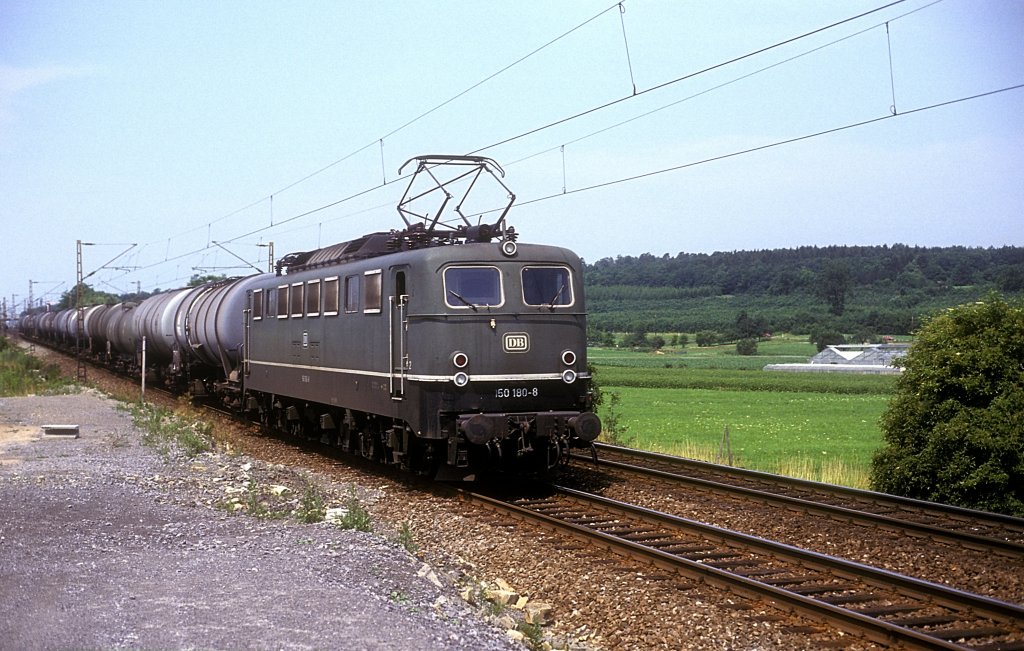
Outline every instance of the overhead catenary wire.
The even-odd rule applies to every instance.
[[[391,184],[386,178],[386,173],[382,174],[382,183],[338,200],[304,212],[279,222],[275,222],[273,212],[273,197],[317,175],[378,143],[380,147],[383,167],[383,140],[401,131],[531,57],[610,11],[618,9],[621,22],[624,3],[620,2],[612,5],[507,65],[445,101],[422,113],[379,138],[255,202],[230,214],[237,214],[266,200],[270,201],[271,218],[269,227],[262,227],[225,240],[231,242],[333,207]],[[475,154],[607,108],[642,95],[664,88],[777,48],[853,21],[902,3],[907,0],[897,0],[882,6],[768,46],[637,92],[634,86],[632,94],[513,136],[470,152]],[[625,37],[625,27],[622,21],[624,41]],[[632,79],[632,69],[630,63],[630,73]]]
[[[821,33],[825,31],[864,17],[905,2],[907,0],[899,0],[857,15],[805,33],[743,55],[714,65],[695,72],[684,75],[640,91],[636,92],[636,95],[631,95],[599,106],[593,107],[584,112],[579,113],[525,132],[477,150],[470,153],[477,153],[512,141],[565,122],[587,115],[622,102],[631,99],[635,96],[646,94],[695,77],[713,70],[716,70],[733,63],[750,58],[768,51],[813,35]],[[732,157],[748,153],[752,153],[756,151],[826,134],[869,124],[879,121],[884,118],[877,118],[835,128],[791,139],[718,156],[703,160],[677,165],[667,168],[652,171],[641,175],[637,175],[580,188],[571,189],[563,188],[563,194],[574,194],[607,186],[626,182],[639,179],[644,177],[668,172],[696,165]],[[262,233],[272,229],[279,229],[280,226],[296,221],[302,218],[342,204],[380,189],[389,185],[400,179],[388,180],[384,169],[383,137],[376,141],[379,145],[381,149],[382,175],[382,183],[351,194],[334,201],[328,203],[296,214],[279,221],[275,221],[273,213],[273,193],[268,197],[271,202],[271,224],[268,226],[259,227],[242,234],[228,238],[223,238],[219,241],[226,242],[233,242],[242,239],[251,235]],[[391,135],[408,126],[415,122],[420,117],[424,117],[429,114],[439,109],[465,93],[480,85],[515,64],[510,64],[497,73],[478,83],[452,98],[422,114],[417,118],[394,130],[387,135]],[[1018,87],[1011,87],[966,98],[957,99],[930,107],[922,107],[909,112],[917,112],[956,102],[965,101],[982,97],[986,95],[1014,89]],[[167,256],[164,261],[141,267],[143,269],[151,268],[172,260],[177,260],[206,251],[205,247],[186,253],[172,257]],[[620,4],[615,4],[576,27],[557,38],[562,38],[583,25],[595,19],[604,13],[620,6]],[[329,165],[283,188],[279,192],[292,187],[330,167]],[[525,205],[549,199],[560,195],[554,195],[546,197],[539,197],[528,200],[520,201],[518,205]],[[777,63],[762,69],[763,70],[778,66],[797,57],[792,57],[785,61]],[[531,56],[545,47],[558,40],[554,39],[544,46],[536,50],[527,56]],[[370,143],[347,157],[364,150],[374,143]],[[613,128],[618,125],[614,125],[593,133],[597,133]],[[256,205],[267,198],[252,203],[248,207]],[[619,124],[638,119],[643,116],[638,116]],[[744,76],[727,83],[733,83],[748,76]],[[815,51],[824,47],[829,47],[827,45],[816,48],[810,51]],[[935,4],[942,0],[938,0],[925,6],[929,6]],[[337,160],[332,165],[345,160],[345,158]],[[565,182],[565,175],[563,170],[563,186]],[[713,88],[701,92],[703,93],[710,92]],[[583,138],[579,138],[568,143],[576,142]],[[852,35],[839,40],[844,40],[852,37]],[[674,105],[679,102],[675,102],[665,107]],[[885,23],[878,23],[888,26],[888,21]],[[516,62],[524,60],[527,57],[524,57]],[[924,7],[913,10],[918,11],[924,8]],[[797,56],[804,56],[808,53],[806,53]],[[323,221],[319,226],[322,228]],[[335,221],[334,219],[324,221]],[[293,232],[291,230],[283,232]],[[868,30],[862,30],[861,33]],[[168,248],[170,243],[168,239]],[[240,212],[243,208],[236,212]],[[867,29],[872,29],[877,26]]]
[[[588,115],[651,92],[656,91],[764,53],[846,24],[906,2],[906,0],[896,0],[887,4],[781,41],[728,60],[656,85],[628,96],[600,105],[534,129],[529,130],[501,141],[470,152],[468,154],[475,154],[544,130],[556,125]],[[389,185],[401,178],[400,177],[363,190],[316,208],[298,214],[278,223],[278,225],[296,220],[309,215],[331,208]],[[610,10],[620,6],[616,4],[548,43],[506,67],[502,71],[507,69],[558,40]],[[225,241],[232,241],[268,230],[270,227],[261,227]],[[926,6],[937,4],[943,0],[937,0]],[[449,102],[445,103],[422,115],[425,115]],[[825,45],[811,51],[815,51],[829,45]],[[481,82],[470,88],[478,86]]]
[[[1007,92],[1024,89],[1024,83],[1015,85],[906,110],[819,131],[715,156],[590,185],[531,199],[520,201],[517,205],[528,205],[568,195],[586,192],[614,185],[635,181],[654,176],[770,149],[869,125],[896,118],[906,117],[919,113],[979,99]]]
[[[299,185],[348,160],[371,147],[379,144],[381,150],[382,170],[384,179],[382,185],[387,185],[386,172],[383,168],[384,162],[384,140],[397,134],[435,112],[520,64],[614,9],[621,7],[622,1],[608,7],[494,72],[451,97],[423,112],[374,140],[350,152],[312,172],[248,204],[209,222],[207,226],[220,222],[269,200],[271,204],[271,222],[273,226],[273,197]],[[202,225],[178,234],[182,235],[197,231]]]
[[[891,52],[891,44],[888,40],[888,31],[889,23],[906,17],[941,3],[945,0],[934,0],[934,1],[888,20],[883,23],[878,23],[817,46],[747,73],[650,110],[593,131],[560,144],[505,163],[505,167],[511,167],[519,163],[556,150],[562,151],[563,173],[565,179],[564,158],[564,148],[639,120],[747,79],[865,34],[885,25],[887,33],[887,39],[890,55],[890,78],[892,69]],[[893,94],[895,93],[893,80]]]

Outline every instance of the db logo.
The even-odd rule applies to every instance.
[[[520,353],[527,352],[530,347],[529,335],[526,333],[506,333],[503,337],[503,347],[505,352],[510,353]]]

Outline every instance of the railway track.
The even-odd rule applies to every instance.
[[[710,583],[749,597],[768,600],[842,630],[884,644],[898,644],[917,649],[1024,650],[1024,608],[1007,603],[848,561],[566,488],[551,486],[540,496],[512,498],[466,492],[467,498],[502,514],[527,520],[683,575],[697,581]]]
[[[598,466],[630,473],[637,473],[696,489],[722,493],[789,509],[955,544],[984,553],[996,554],[1017,560],[1024,559],[1024,519],[799,479],[603,444],[596,444]],[[579,461],[593,460],[590,456],[577,455]]]

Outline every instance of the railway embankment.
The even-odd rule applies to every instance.
[[[342,519],[358,501],[375,499],[364,490],[309,473],[222,450],[186,456],[172,444],[147,444],[126,410],[94,390],[72,395],[0,398],[0,639],[4,648],[37,649],[96,648],[207,648],[514,649],[523,647],[459,596],[457,587],[439,578],[432,568],[391,539],[326,522],[307,524],[301,521],[308,510],[333,508]],[[42,424],[78,424],[79,436],[46,436]]]

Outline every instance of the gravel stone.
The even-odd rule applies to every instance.
[[[298,502],[310,477],[321,484],[330,505],[343,505],[355,489],[305,472],[225,452],[205,453],[189,460],[176,452],[164,455],[144,444],[126,412],[93,389],[77,395],[0,398],[0,626],[0,647],[9,649],[138,648],[295,649],[523,649],[458,596],[458,587],[443,583],[423,561],[382,536],[341,529],[328,523],[302,524],[291,518],[267,519],[239,513],[231,499],[261,485],[271,509]],[[80,438],[42,436],[41,424],[79,424]]]

